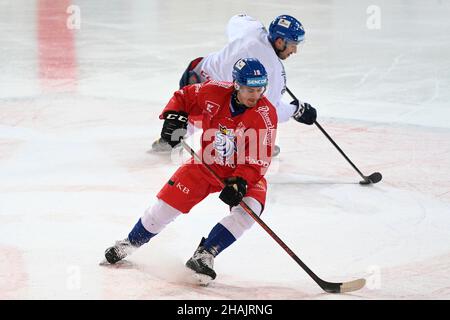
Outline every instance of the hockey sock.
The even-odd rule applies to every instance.
[[[149,242],[150,239],[156,235],[146,230],[142,223],[141,219],[139,219],[139,220],[134,227],[130,233],[129,232],[128,238],[130,242],[133,246],[139,247],[144,244],[148,242]]]
[[[210,232],[204,244],[204,247],[215,256],[216,256],[222,251],[232,244],[236,239],[228,229],[219,223],[214,226],[214,227]]]

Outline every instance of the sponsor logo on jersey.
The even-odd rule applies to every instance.
[[[264,140],[263,139],[263,144],[268,146],[272,146],[272,141],[273,137],[272,135],[275,128],[275,126],[272,122],[269,115],[269,107],[266,105],[262,106],[261,106],[256,109],[256,112],[258,112],[262,118],[266,126],[267,130],[266,136]]]
[[[255,185],[255,187],[261,190],[265,191],[266,189],[266,187],[262,180],[259,180]]]
[[[182,184],[181,183],[177,183],[176,186],[176,188],[183,192],[185,194],[189,194],[190,190],[190,189],[186,187]]]
[[[233,163],[229,161],[219,157],[217,157],[214,159],[216,164],[218,164],[222,166],[229,167],[229,168],[234,169],[236,168],[236,164]]]
[[[206,108],[205,108],[211,118],[216,115],[220,108],[220,105],[214,102],[207,100],[206,99],[205,104]]]
[[[219,129],[215,135],[215,139],[213,143],[214,148],[219,156],[225,159],[230,159],[234,154],[236,150],[235,135],[233,129],[229,129],[219,124]]]
[[[232,82],[220,81],[214,80],[212,80],[207,84],[212,85],[213,85],[228,89],[229,88],[233,86],[234,84]]]
[[[266,161],[259,159],[255,159],[248,156],[245,157],[247,163],[251,164],[255,164],[265,168],[268,168],[270,164],[268,161]]]

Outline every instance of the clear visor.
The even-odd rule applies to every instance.
[[[289,39],[284,39],[286,43],[287,46],[297,46],[303,43],[304,43],[304,38],[301,39],[297,41],[296,41]]]
[[[298,41],[286,40],[285,43],[287,49],[293,49],[295,47],[297,52],[303,48],[305,40]]]

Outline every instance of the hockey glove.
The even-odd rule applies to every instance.
[[[227,204],[232,207],[239,205],[246,193],[247,189],[247,182],[243,178],[239,177],[229,177],[224,180],[225,186],[221,192],[219,196],[220,199]]]
[[[167,142],[172,148],[178,144],[179,144],[181,140],[187,132],[187,128],[188,114],[184,112],[168,111],[164,113],[164,119],[165,119],[161,133],[161,138]]]
[[[316,120],[317,116],[317,112],[315,108],[314,108],[308,103],[303,102],[300,104],[298,100],[295,100],[290,103],[296,106],[297,106],[297,110],[295,112],[292,117],[297,121],[308,125],[313,125]]]

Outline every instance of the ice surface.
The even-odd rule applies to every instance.
[[[450,36],[449,1],[377,1],[380,17],[380,29],[369,29],[373,1],[226,1],[100,1],[0,0],[0,256],[0,298],[129,299],[450,299]],[[113,267],[99,267],[105,248],[124,236],[155,198],[156,193],[178,165],[168,157],[146,153],[162,126],[157,116],[175,89],[188,61],[220,48],[226,43],[225,26],[230,16],[244,11],[267,24],[278,14],[293,14],[304,23],[308,39],[300,52],[285,62],[289,88],[303,101],[308,101],[318,109],[320,123],[366,176],[378,170],[384,179],[376,185],[363,187],[358,184],[360,178],[315,126],[308,127],[291,122],[279,126],[280,157],[274,161],[268,178],[269,191],[264,220],[315,273],[329,281],[346,281],[366,276],[369,285],[361,291],[340,296],[325,294],[258,225],[216,259],[217,280],[208,288],[192,286],[183,266],[199,242],[228,210],[213,194],[186,216],[182,216],[125,262]],[[80,29],[67,29],[68,9],[73,4],[80,10]]]

